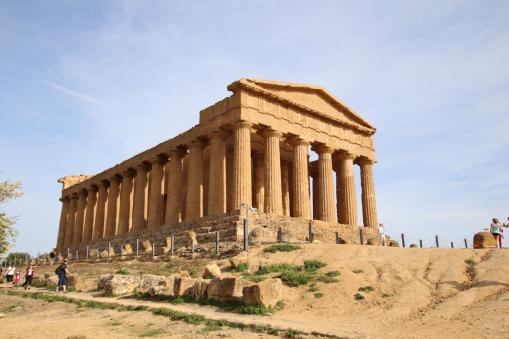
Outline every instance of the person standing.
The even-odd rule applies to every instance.
[[[68,276],[72,276],[67,267],[67,259],[65,259],[63,263],[55,270],[55,272],[58,276],[59,280],[57,285],[56,292],[58,292],[60,287],[62,287],[63,292],[66,293],[67,292]]]
[[[502,226],[497,218],[493,218],[490,227],[490,232],[493,236],[494,237],[498,248],[502,249]]]
[[[32,263],[30,263],[26,270],[25,280],[24,287],[26,291],[27,287],[30,291],[32,283],[33,282],[34,270]]]
[[[7,282],[11,282],[12,283],[15,270],[15,266],[11,265],[9,265],[6,272],[6,278]]]
[[[19,287],[20,281],[21,281],[21,277],[20,272],[16,272],[15,275],[13,284],[15,287]]]
[[[380,223],[378,227],[378,231],[379,233],[380,239],[382,246],[386,246],[386,242],[385,229],[383,223]]]

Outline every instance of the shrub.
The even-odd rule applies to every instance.
[[[362,294],[358,293],[357,292],[354,296],[354,299],[359,301],[365,299],[365,298]]]
[[[296,245],[288,244],[276,244],[269,246],[264,249],[264,252],[268,253],[285,252],[290,252],[295,250],[300,249],[300,247]]]
[[[285,337],[286,338],[296,338],[299,333],[297,330],[290,329],[286,332]]]
[[[243,314],[260,315],[266,315],[272,313],[272,309],[266,307],[261,305],[247,305],[249,306],[244,306],[242,307],[240,312]]]
[[[357,274],[365,272],[361,269],[356,269],[351,271],[356,274]]]
[[[475,265],[475,262],[473,258],[468,258],[470,259],[466,259],[464,262],[468,265]]]
[[[358,290],[358,291],[363,292],[370,292],[374,290],[375,289],[371,286],[363,286],[365,287],[360,287]]]
[[[334,283],[339,282],[339,280],[333,277],[331,277],[326,274],[322,275],[320,275],[317,279],[318,281],[326,283]]]
[[[294,287],[307,284],[314,276],[312,273],[308,272],[289,270],[291,271],[286,271],[282,272],[280,276],[279,276],[283,282],[289,286]]]
[[[311,284],[308,290],[308,292],[315,293],[313,292],[318,292],[319,290],[313,282],[312,286]]]
[[[307,271],[315,271],[325,266],[326,266],[326,264],[320,261],[316,260],[305,260],[304,263],[304,269]]]
[[[391,297],[391,295],[386,293],[384,293],[383,292],[382,297],[385,298]]]
[[[272,273],[279,273],[287,271],[294,271],[299,269],[299,266],[292,265],[284,263],[280,264],[275,264],[261,267],[255,274],[258,275],[264,275]]]
[[[267,279],[267,277],[263,275],[254,275],[246,272],[242,274],[242,277],[246,280],[256,283],[260,282]]]
[[[127,268],[126,267],[122,267],[116,271],[116,274],[125,275],[129,275],[129,272]]]
[[[318,299],[323,297],[323,293],[319,292],[315,293],[314,294],[315,298],[317,298]]]
[[[342,274],[338,271],[330,271],[324,274],[329,277],[336,277]]]
[[[248,263],[241,263],[232,271],[238,272],[242,272],[247,271],[248,267]]]

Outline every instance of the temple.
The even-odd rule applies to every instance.
[[[199,242],[211,242],[218,233],[225,241],[240,241],[243,236],[242,220],[249,218],[249,240],[255,242],[276,242],[278,237],[285,237],[285,241],[309,241],[308,228],[312,226],[314,238],[323,241],[339,241],[347,243],[359,243],[359,232],[364,232],[365,241],[376,242],[377,210],[373,174],[375,155],[373,136],[376,129],[326,90],[316,86],[242,78],[227,87],[231,95],[200,112],[199,123],[183,133],[93,176],[67,176],[58,180],[64,185],[61,198],[62,208],[57,243],[57,250],[80,249],[87,245],[99,248],[107,242],[127,243],[139,238],[162,242],[167,235],[183,236],[183,232],[193,230]],[[354,165],[360,166],[362,227],[359,222]],[[310,161],[310,152],[316,152],[318,160]]]

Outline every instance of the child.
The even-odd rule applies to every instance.
[[[21,277],[20,272],[17,271],[15,274],[14,283],[15,287],[18,287],[20,283]]]

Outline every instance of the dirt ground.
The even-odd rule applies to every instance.
[[[264,322],[275,327],[292,328],[308,332],[316,331],[323,333],[352,338],[508,338],[509,328],[509,250],[438,249],[402,248],[324,244],[308,244],[293,252],[264,253],[261,246],[251,248],[248,254],[249,270],[255,270],[262,266],[278,263],[301,265],[304,260],[315,259],[327,264],[319,273],[339,271],[338,281],[330,283],[315,281],[312,292],[309,285],[284,288],[284,308],[271,316],[259,317],[221,312],[213,308],[189,304],[171,306],[179,310],[198,313],[208,317],[220,316],[229,320],[253,321],[262,318]],[[135,261],[111,264],[71,264],[69,268],[83,275],[94,275],[100,273],[112,273],[121,266],[127,267],[130,273],[148,273],[167,274],[185,268],[194,270],[196,275],[200,274],[199,268],[205,261],[183,261],[152,263]],[[158,321],[163,321],[167,328],[189,328],[184,333],[194,337],[203,336],[200,329],[159,319],[146,321],[143,326],[119,326],[110,333],[137,336],[146,324],[153,323],[162,326]],[[227,334],[240,338],[248,337],[246,332],[232,333]],[[109,330],[104,321],[93,325]],[[356,293],[364,298],[355,298]],[[136,319],[141,316],[136,314],[132,317]],[[50,272],[54,268],[44,268]],[[95,334],[92,324],[90,330]],[[317,299],[316,293],[322,294]]]

